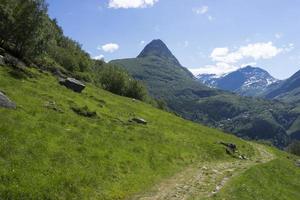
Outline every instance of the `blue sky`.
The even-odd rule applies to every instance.
[[[282,79],[287,78],[300,69],[300,28],[299,24],[300,14],[299,10],[300,6],[300,0],[83,0],[46,0],[49,4],[49,13],[52,18],[57,18],[66,35],[78,41],[91,56],[99,58],[103,56],[108,61],[114,59],[136,57],[145,45],[153,39],[162,39],[182,64],[194,73],[215,73],[220,74],[231,71],[245,65],[249,64],[266,69],[275,77]]]

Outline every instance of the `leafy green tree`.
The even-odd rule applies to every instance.
[[[123,70],[122,70],[119,68],[112,65],[107,64],[98,69],[98,78],[97,82],[101,84],[101,85],[104,89],[119,95],[123,95],[125,94],[127,85],[129,78],[128,74]]]
[[[129,97],[141,100],[145,100],[147,96],[147,90],[141,81],[136,80],[132,79],[131,79],[128,84],[127,88],[126,89],[126,96]]]
[[[21,57],[27,57],[31,58],[38,54],[42,53],[45,48],[45,42],[43,35],[47,30],[46,29],[47,11],[47,6],[44,0],[25,0],[21,1],[18,1],[18,3],[14,10],[14,14],[15,24],[14,32],[12,35],[13,39],[12,40],[15,46],[14,47],[15,52]]]
[[[14,13],[14,8],[16,5],[16,1],[14,0],[1,0],[0,5],[0,45],[4,47],[8,45],[12,38],[11,36],[12,36],[14,29],[15,19],[13,15]]]

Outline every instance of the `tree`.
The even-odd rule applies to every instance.
[[[137,80],[131,79],[127,87],[125,96],[141,100],[144,101],[147,95],[147,90],[143,84],[143,83]]]

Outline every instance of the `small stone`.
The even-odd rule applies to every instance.
[[[135,122],[139,124],[147,125],[148,122],[144,119],[140,118],[133,118],[131,121]]]
[[[300,167],[300,160],[297,160],[295,164],[297,167]]]

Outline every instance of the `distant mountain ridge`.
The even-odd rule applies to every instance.
[[[294,103],[298,105],[300,105],[300,70],[297,72],[289,78],[283,81],[275,86],[271,88],[265,92],[264,96],[269,99],[275,99],[280,100],[284,102],[290,103]]]
[[[218,77],[214,74],[201,74],[196,77],[202,83],[210,87],[224,90],[229,91],[245,96],[258,96],[267,90],[270,85],[275,84],[280,81],[271,76],[267,71],[257,67],[247,66],[246,67],[239,69],[235,71],[222,76]]]
[[[218,89],[208,87],[196,79],[187,68],[183,67],[167,47],[161,40],[152,40],[136,58],[121,59],[111,61],[111,63],[116,65],[125,69],[136,79],[143,81],[146,85],[151,96],[166,102],[167,107],[171,110],[184,118],[214,127],[219,128],[227,132],[236,134],[239,137],[258,140],[268,140],[278,147],[283,147],[289,143],[290,139],[290,135],[300,130],[300,127],[293,125],[300,113],[297,111],[290,112],[294,107],[288,104],[275,101],[269,101],[257,98],[239,96],[229,92]],[[247,82],[243,75],[241,83]],[[291,126],[295,129],[290,130]]]

